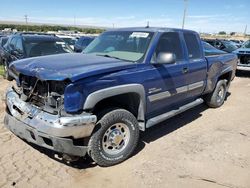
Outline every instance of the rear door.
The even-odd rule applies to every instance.
[[[187,96],[188,98],[192,98],[194,99],[201,95],[204,89],[206,84],[207,72],[207,62],[204,56],[201,41],[197,33],[191,32],[185,32],[183,33],[188,55],[189,65],[188,71],[186,75],[188,90]]]

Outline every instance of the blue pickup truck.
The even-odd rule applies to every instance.
[[[66,54],[46,56],[20,60],[11,64],[10,68],[17,82],[6,92],[6,107],[5,126],[16,135],[34,144],[50,149],[67,157],[72,156],[82,157],[88,154],[99,166],[109,166],[117,164],[129,158],[133,153],[138,144],[140,132],[182,112],[205,102],[210,107],[220,107],[223,103],[230,84],[234,77],[237,64],[237,56],[233,54],[214,54],[210,56],[205,56],[199,35],[195,31],[165,28],[147,28],[128,28],[106,31],[98,37],[80,54]]]

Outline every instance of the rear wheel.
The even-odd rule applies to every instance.
[[[220,107],[224,102],[226,96],[227,90],[227,80],[219,80],[213,92],[209,94],[205,97],[206,104],[210,107],[215,108]]]
[[[104,115],[97,124],[101,127],[91,136],[89,143],[89,154],[96,163],[101,166],[111,166],[122,162],[131,156],[136,148],[138,144],[139,138],[139,132],[138,123],[135,117],[129,112],[123,109],[114,109]]]

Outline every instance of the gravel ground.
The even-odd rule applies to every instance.
[[[227,100],[221,108],[217,109],[209,109],[205,105],[201,105],[148,130],[146,133],[141,134],[141,139],[139,147],[135,155],[122,164],[107,168],[102,168],[97,166],[88,159],[83,159],[76,163],[71,164],[67,164],[55,157],[51,151],[33,146],[26,143],[12,134],[3,127],[4,107],[4,93],[9,83],[0,77],[0,177],[0,187],[43,187],[47,186],[52,187],[158,187],[208,187],[215,188],[219,187],[240,188],[246,188],[250,187],[250,89],[250,76],[244,75],[235,79],[231,86]]]

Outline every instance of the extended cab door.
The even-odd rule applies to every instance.
[[[183,35],[184,35],[184,39],[186,46],[189,63],[188,66],[188,71],[186,75],[187,82],[188,88],[188,92],[187,97],[193,99],[194,99],[200,96],[203,92],[206,84],[207,72],[207,62],[205,58],[203,53],[203,49],[200,38],[199,38],[198,34],[197,34],[193,32],[184,32]]]
[[[147,95],[148,100],[147,109],[149,117],[156,116],[176,108],[184,104],[186,99],[187,90],[186,75],[186,71],[188,68],[188,64],[189,62],[185,60],[184,55],[184,50],[180,38],[179,32],[168,32],[162,34],[158,41],[155,51],[152,57],[151,64],[151,69],[153,73],[148,80],[146,84],[147,86]],[[157,57],[160,53],[173,53],[176,57],[176,62],[171,64],[157,64]]]

